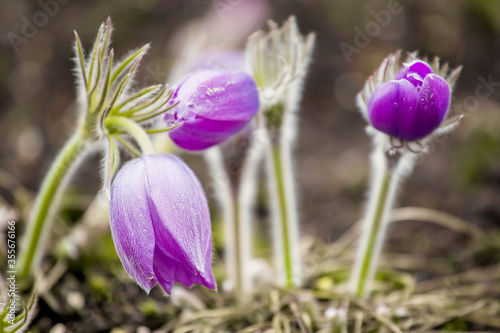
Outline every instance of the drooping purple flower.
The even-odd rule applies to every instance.
[[[217,288],[211,268],[211,259],[212,243],[210,218],[207,201],[201,185],[195,175],[183,161],[173,155],[145,155],[124,165],[117,174],[111,189],[110,216],[112,237],[118,254],[125,269],[138,284],[148,292],[158,282],[169,295],[175,281],[190,287],[194,284],[200,284],[212,289]]]
[[[170,125],[182,124],[169,132],[171,139],[182,148],[195,151],[205,149],[224,141],[246,126],[259,109],[259,97],[254,78],[241,71],[209,70],[202,70],[187,75],[174,89],[174,93],[172,97],[172,103],[180,102],[165,119]]]
[[[450,103],[450,88],[448,82],[440,76],[434,73],[430,66],[422,61],[415,61],[401,69],[396,75],[395,79],[382,84],[372,95],[368,105],[368,113],[371,124],[378,130],[393,137],[408,141],[413,141],[421,139],[427,136],[437,129],[446,117]]]

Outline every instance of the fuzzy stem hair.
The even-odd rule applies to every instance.
[[[42,184],[41,189],[36,199],[35,204],[27,227],[27,231],[23,243],[18,264],[18,273],[21,278],[28,277],[35,270],[38,265],[43,252],[44,246],[47,240],[53,214],[58,204],[61,195],[69,179],[79,163],[83,158],[84,153],[88,151],[90,147],[89,143],[82,139],[81,131],[77,131],[66,143],[54,161]]]
[[[360,241],[358,245],[356,256],[349,287],[351,293],[360,298],[364,298],[368,297],[371,291],[376,267],[384,240],[389,219],[390,211],[393,206],[396,192],[399,184],[404,177],[412,171],[415,154],[405,151],[392,155],[388,152],[385,145],[379,143],[375,145],[371,158],[372,171],[371,188],[368,197],[368,201],[366,213],[362,227]]]

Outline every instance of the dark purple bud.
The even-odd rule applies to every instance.
[[[202,150],[223,142],[246,126],[259,109],[259,97],[254,78],[241,71],[203,70],[187,75],[174,89],[174,94],[172,98],[172,103],[180,102],[174,109],[173,113],[166,116],[166,120],[170,125],[181,124],[179,127],[169,132],[171,139],[180,147],[189,150]]]
[[[398,72],[395,76],[395,80],[406,79],[416,86],[420,87],[423,83],[424,78],[429,74],[432,74],[433,72],[431,68],[427,63],[421,61],[417,61],[409,65],[405,66],[401,69]]]
[[[394,80],[389,81],[380,86],[371,97],[368,108],[369,118],[374,128],[393,137],[408,141],[413,141],[421,139],[427,136],[437,129],[445,118],[449,108],[450,100],[450,88],[446,80],[433,72],[429,65],[421,61],[417,61],[400,70],[396,75]]]
[[[212,243],[210,217],[206,198],[200,182],[186,164],[173,155],[146,155],[124,165],[117,174],[111,189],[110,216],[112,236],[119,256],[125,269],[138,284],[148,292],[158,282],[169,295],[173,284],[177,281],[190,288],[193,284],[200,284],[212,289],[216,288],[211,266]]]

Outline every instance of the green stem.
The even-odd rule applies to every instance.
[[[42,184],[41,189],[36,199],[34,208],[29,223],[18,263],[18,272],[21,278],[27,277],[32,273],[36,266],[35,256],[40,256],[43,251],[43,246],[46,242],[46,238],[48,234],[46,225],[50,219],[50,213],[56,207],[59,195],[63,191],[65,182],[72,168],[79,159],[79,157],[84,151],[86,146],[86,142],[82,137],[82,133],[78,130],[67,142],[53,163]]]
[[[276,182],[277,196],[277,201],[279,209],[280,223],[279,227],[281,230],[281,235],[282,239],[280,243],[282,246],[282,253],[283,257],[277,259],[283,261],[285,277],[285,286],[291,289],[295,285],[294,281],[293,266],[298,263],[294,263],[294,258],[292,246],[298,246],[298,244],[292,244],[291,235],[291,228],[294,228],[290,224],[291,222],[289,218],[288,209],[289,204],[287,194],[285,187],[284,172],[284,167],[282,157],[282,150],[280,145],[277,143],[272,145],[272,166],[274,174],[273,180]]]
[[[405,154],[391,155],[387,153],[382,145],[377,145],[371,157],[372,175],[372,188],[367,206],[367,210],[362,227],[361,236],[351,276],[350,285],[350,292],[360,298],[366,298],[370,293],[372,284],[378,259],[380,255],[382,246],[386,231],[390,213],[393,203],[397,185],[401,178],[401,164],[404,163],[406,172],[410,172],[414,158],[414,154]]]
[[[205,155],[210,171],[211,175],[215,181],[215,193],[221,208],[224,222],[225,254],[225,258],[228,281],[231,283],[240,304],[244,304],[251,291],[251,278],[248,272],[248,267],[251,256],[251,235],[250,224],[251,206],[245,196],[252,195],[255,176],[256,163],[253,164],[249,156],[231,155],[231,159],[235,161],[241,158],[242,164],[242,168],[236,177],[232,177],[227,171],[225,164],[225,160],[221,147],[216,147],[206,151]]]
[[[127,118],[119,116],[108,116],[105,121],[105,125],[107,128],[125,132],[134,138],[140,147],[143,154],[154,154],[154,149],[150,139],[148,135],[144,129],[139,125],[135,122]]]
[[[386,170],[382,181],[382,185],[377,196],[377,204],[369,232],[368,240],[361,257],[361,269],[359,272],[359,277],[356,278],[356,295],[361,298],[365,297],[367,293],[367,288],[371,283],[374,273],[374,267],[379,256],[380,248],[384,235],[383,228],[385,223],[384,218],[385,212],[388,204],[393,204],[388,201],[388,196],[391,186],[392,174],[390,170]]]

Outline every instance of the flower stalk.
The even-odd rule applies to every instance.
[[[248,263],[250,250],[246,245],[250,244],[242,233],[240,217],[240,209],[238,199],[239,178],[231,182],[231,178],[226,170],[224,156],[221,147],[216,146],[206,151],[204,155],[206,159],[213,179],[216,179],[215,188],[215,194],[221,208],[224,227],[224,255],[227,273],[227,280],[230,286],[233,287],[237,295],[241,296],[250,290],[248,283],[249,279],[244,279],[248,274]]]
[[[53,163],[42,184],[41,189],[36,199],[18,262],[18,272],[22,278],[26,278],[35,271],[42,256],[49,232],[52,216],[59,204],[59,198],[70,178],[75,167],[93,147],[101,149],[104,154],[102,174],[104,186],[103,190],[108,196],[112,180],[118,169],[119,161],[119,148],[116,141],[136,155],[153,154],[154,150],[147,131],[152,130],[154,134],[159,129],[143,128],[152,126],[152,120],[175,107],[175,103],[168,103],[172,94],[165,86],[157,85],[134,91],[130,86],[140,61],[148,49],[149,45],[132,52],[114,65],[114,51],[110,49],[112,26],[110,18],[99,29],[93,48],[85,59],[82,45],[77,33],[75,31],[75,53],[78,106],[80,114],[75,133],[67,142]],[[122,136],[132,137],[140,148],[138,150]],[[160,131],[166,131],[174,128],[167,128]]]
[[[175,128],[170,132],[170,138],[178,146],[189,151],[205,151],[205,156],[213,178],[217,180],[215,193],[221,209],[224,221],[225,253],[224,258],[227,269],[227,279],[225,284],[226,290],[235,289],[239,301],[250,292],[250,284],[251,278],[248,271],[250,256],[250,228],[243,225],[245,208],[242,211],[238,196],[242,167],[246,155],[236,146],[240,144],[239,136],[233,140],[229,139],[247,127],[259,109],[259,95],[254,79],[239,68],[223,69],[207,66],[185,76],[174,85],[172,103],[177,103],[175,111],[165,116],[166,124]],[[226,158],[232,159],[226,165]],[[213,146],[223,145],[223,148]]]
[[[67,142],[54,161],[42,184],[41,189],[36,199],[35,204],[30,219],[24,241],[24,245],[20,254],[18,270],[19,276],[23,278],[31,274],[41,256],[41,252],[47,239],[47,232],[50,227],[50,216],[57,205],[58,199],[63,191],[73,171],[83,155],[88,150],[89,144],[82,137],[82,132],[78,130]]]
[[[252,73],[259,88],[261,99],[261,105],[259,126],[266,131],[267,142],[265,147],[269,190],[271,201],[271,207],[274,251],[275,263],[279,285],[289,288],[301,285],[301,269],[299,249],[299,231],[298,210],[295,195],[292,155],[293,145],[297,132],[297,125],[296,120],[302,96],[302,88],[311,58],[315,40],[315,36],[312,32],[306,36],[300,35],[295,17],[290,17],[280,28],[275,22],[269,22],[270,32],[259,31],[250,36],[246,47],[247,61],[247,66]]]
[[[142,153],[145,154],[154,154],[154,149],[151,141],[144,129],[139,125],[135,122],[125,117],[116,116],[114,117],[110,117],[106,120],[106,124],[109,129],[113,129],[118,131],[122,131],[131,136],[138,144]]]
[[[238,295],[242,295],[244,290],[249,289],[244,284],[243,278],[244,274],[248,274],[247,269],[247,263],[243,257],[243,251],[242,246],[245,241],[242,241],[241,228],[239,216],[239,208],[238,201],[233,198],[232,203],[232,210],[233,216],[231,220],[233,225],[225,230],[232,231],[233,244],[228,246],[226,253],[230,251],[230,250],[234,250],[234,264],[230,265],[233,268],[230,270],[234,271],[232,279],[231,279],[234,283],[235,290]],[[228,245],[227,241],[225,245]],[[227,222],[226,225],[227,228]]]
[[[362,228],[363,231],[357,253],[351,281],[351,288],[355,295],[360,298],[365,298],[371,289],[371,285],[384,239],[389,218],[389,214],[394,202],[394,195],[401,177],[398,173],[399,165],[403,157],[399,156],[392,156],[384,151],[383,147],[377,147],[372,156],[372,191],[370,195],[366,214]]]
[[[298,251],[299,237],[299,225],[297,217],[297,212],[296,201],[292,191],[289,187],[293,185],[293,181],[285,176],[288,175],[293,179],[293,171],[291,163],[285,163],[284,154],[290,153],[278,143],[271,143],[268,149],[268,169],[271,191],[273,208],[273,219],[280,222],[274,224],[274,235],[276,259],[276,263],[281,273],[279,277],[287,288],[291,288],[300,284],[300,259]]]
[[[360,298],[367,298],[371,291],[375,270],[385,235],[390,211],[393,205],[396,190],[400,180],[412,172],[416,157],[427,150],[427,142],[434,137],[447,132],[456,127],[462,116],[449,116],[451,94],[456,80],[461,70],[461,66],[448,72],[448,65],[439,66],[439,58],[434,58],[431,63],[427,63],[427,59],[419,60],[416,52],[408,54],[404,63],[400,65],[401,52],[399,51],[385,58],[379,68],[367,80],[363,89],[357,96],[357,103],[361,113],[368,122],[367,133],[373,138],[374,148],[371,159],[372,169],[372,189],[370,193],[359,245],[350,281],[350,292]]]
[[[253,198],[255,194],[255,180],[261,154],[260,145],[254,145],[254,133],[250,135],[245,131],[221,147],[215,147],[206,151],[205,156],[212,174],[212,178],[216,180],[215,185],[215,193],[223,214],[224,225],[225,249],[225,259],[227,270],[227,279],[229,286],[234,288],[239,301],[245,300],[252,290],[252,278],[250,270],[251,252],[251,225],[253,214]]]

